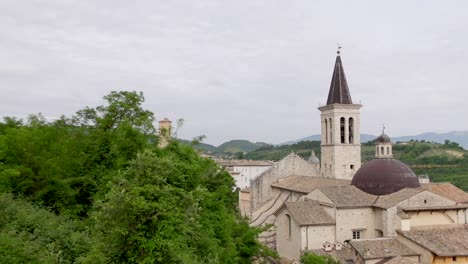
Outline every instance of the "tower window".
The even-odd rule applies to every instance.
[[[325,120],[325,138],[326,142],[325,140],[326,144],[330,143],[328,141],[328,122],[326,118]]]
[[[354,170],[352,169],[354,169],[354,165],[351,164],[350,167],[350,169]]]
[[[329,118],[330,133],[330,143],[334,144],[333,143],[333,133],[332,120],[333,119]]]
[[[390,155],[390,147],[387,146],[387,155]]]
[[[341,118],[340,119],[340,135],[342,145],[344,142],[345,144],[345,118],[343,117]]]
[[[354,120],[353,118],[349,118],[349,134],[348,132],[349,141],[348,139],[349,144],[354,144],[354,132],[353,134],[354,128]]]
[[[381,150],[381,154],[382,156],[385,155],[384,148],[382,145]]]

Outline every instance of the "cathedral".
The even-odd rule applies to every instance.
[[[258,238],[271,248],[276,249],[281,257],[294,263],[306,252],[330,256],[344,263],[468,263],[468,194],[450,183],[423,183],[410,167],[393,157],[391,138],[383,132],[375,141],[375,158],[365,164],[361,164],[360,121],[360,104],[353,103],[344,70],[339,50],[336,59],[326,105],[319,107],[321,127],[321,160],[313,155],[308,161],[292,153],[251,181],[251,187],[241,191],[239,197],[240,212],[249,218],[251,226],[272,226]]]

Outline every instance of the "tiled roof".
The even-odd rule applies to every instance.
[[[350,208],[357,207],[369,207],[373,205],[377,198],[378,197],[364,192],[354,186],[350,185],[346,185],[344,186],[334,186],[320,187],[319,190],[326,195],[329,199],[333,201],[334,205],[337,207],[346,208],[346,207]]]
[[[315,249],[309,250],[307,251],[317,255],[324,256],[330,256],[334,259],[339,261],[342,263],[354,263],[355,256],[353,250],[348,246],[343,245],[342,249],[340,250],[325,251],[324,249]]]
[[[290,213],[294,220],[300,225],[326,225],[335,224],[335,220],[327,213],[325,211],[317,202],[313,201],[298,201],[294,202],[286,202],[285,205],[287,209]]]
[[[434,193],[442,196],[458,203],[468,203],[468,193],[467,193],[450,183],[429,183],[425,184],[422,184],[422,188],[426,190],[428,190]]]
[[[379,196],[374,205],[376,207],[387,209],[395,205],[400,202],[405,200],[423,191],[421,188],[406,188],[391,194]]]
[[[277,183],[272,184],[271,186],[274,187],[293,191],[307,194],[320,187],[350,185],[350,180],[344,180],[327,178],[306,176],[290,176]]]
[[[353,240],[350,241],[351,246],[355,249],[362,258],[366,260],[371,259],[389,258],[399,256],[416,256],[420,254],[405,245],[396,239],[392,238],[375,238],[377,239]]]
[[[420,262],[412,260],[411,259],[400,256],[395,257],[382,260],[374,264],[420,264]]]
[[[406,231],[396,230],[399,234],[429,250],[439,256],[468,256],[468,225],[446,225],[434,226],[416,227],[412,227],[410,231]]]

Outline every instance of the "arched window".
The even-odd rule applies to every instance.
[[[291,231],[292,233],[291,229],[292,227],[291,224],[292,226],[291,220],[291,216],[287,214],[286,215],[287,221],[288,235],[288,239],[291,239]]]
[[[381,150],[381,154],[382,156],[385,155],[384,148],[382,145]]]
[[[340,137],[342,145],[344,142],[345,144],[345,119],[346,118],[342,117],[340,119]]]
[[[330,143],[333,144],[333,133],[332,120],[333,119],[329,118],[330,134]]]
[[[390,155],[390,148],[391,147],[387,146],[387,155]]]
[[[325,121],[325,138],[326,142],[324,143],[328,144],[329,143],[328,140],[328,122],[326,118]]]
[[[348,136],[349,134],[349,141],[348,139],[349,144],[354,144],[354,120],[353,118],[349,118],[349,131]]]

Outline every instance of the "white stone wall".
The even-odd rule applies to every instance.
[[[249,187],[250,187],[250,183],[252,179],[253,180],[262,173],[272,167],[273,166],[258,166],[254,165],[250,166],[238,166],[236,165],[232,167],[232,168],[234,172],[239,172],[239,174],[235,175],[234,174],[235,183],[236,181],[236,186],[242,189]]]
[[[357,104],[336,104],[319,107],[321,114],[322,135],[321,152],[321,175],[327,177],[351,180],[355,173],[361,166],[360,126],[360,115],[359,111],[362,106]],[[341,141],[341,118],[345,118],[344,142]],[[353,125],[351,130],[353,135],[352,143],[350,140],[350,129],[349,125],[351,117],[353,120]]]
[[[303,226],[302,231],[303,249],[305,250],[320,249],[325,242],[335,243],[336,239],[335,235],[336,233],[334,225],[321,225],[317,226]]]
[[[276,223],[277,228],[276,239],[277,250],[280,256],[286,257],[291,260],[299,260],[301,252],[302,246],[302,235],[301,228],[294,220],[286,208],[285,208],[279,212],[277,216]],[[289,235],[289,224],[287,215],[289,215],[291,219],[291,235]]]
[[[374,218],[375,218],[374,213],[372,208],[363,208],[345,209],[337,208],[336,217],[336,240],[342,243],[346,240],[352,240],[352,234],[353,230],[361,230],[361,239],[368,239],[377,237],[377,233],[375,229]]]
[[[314,166],[295,154],[290,154],[278,162],[272,167],[261,174],[255,179],[251,181],[252,192],[251,195],[251,208],[254,212],[259,207],[272,198],[277,196],[279,191],[272,188],[271,184],[278,182],[280,180],[292,175],[313,176],[318,176],[318,172]]]

